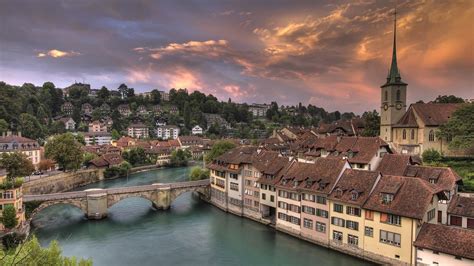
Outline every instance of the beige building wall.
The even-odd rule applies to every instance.
[[[315,215],[313,215],[306,213],[302,210],[301,215],[301,235],[310,239],[327,244],[329,239],[330,222],[329,217],[329,203],[326,199],[326,204],[322,204],[315,202],[306,200],[302,196],[301,203],[301,207],[306,206],[311,207],[315,209]],[[313,224],[312,229],[304,228],[304,218],[311,220]],[[317,209],[319,209],[327,212],[329,218],[325,218],[317,215]],[[325,232],[316,231],[316,227],[318,222],[325,225]],[[317,194],[304,192],[307,194],[312,195],[316,198]],[[325,194],[321,196],[326,198]]]
[[[301,202],[298,200],[294,200],[286,198],[280,197],[278,195],[280,189],[277,188],[277,204],[276,223],[277,227],[282,227],[287,230],[293,233],[298,234],[300,233],[301,223],[301,213],[294,212],[290,210],[288,210],[278,207],[278,201],[284,202],[288,204],[290,204],[301,207]],[[300,219],[300,224],[296,224],[286,221],[279,219],[278,214],[279,213],[281,213],[295,217]],[[293,193],[297,193],[295,191],[285,190],[281,190],[289,192]]]
[[[428,265],[441,265],[439,266],[447,265],[466,266],[470,266],[474,265],[474,261],[466,258],[462,258],[461,260],[457,259],[453,255],[447,254],[440,252],[438,254],[434,254],[432,250],[428,249],[416,249],[417,264],[421,266]]]
[[[348,205],[344,203],[336,202],[330,200],[329,203],[330,214],[329,237],[331,241],[334,241],[333,236],[333,231],[343,232],[342,244],[356,248],[363,249],[364,245],[364,214],[363,210],[359,207],[351,205]],[[347,207],[349,206],[359,208],[361,213],[361,217],[352,215],[347,214]],[[332,224],[332,217],[341,218],[339,219],[344,219],[345,222],[344,227]],[[349,244],[348,239],[349,235],[358,237],[358,244],[357,246]],[[358,230],[347,228],[347,221],[352,221],[358,223]],[[338,204],[343,205],[343,212],[339,213],[334,211],[334,204]]]

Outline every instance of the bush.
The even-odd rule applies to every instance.
[[[199,180],[208,179],[210,175],[209,170],[201,168],[202,167],[197,166],[195,167],[193,167],[190,174],[190,180],[192,181]]]
[[[16,211],[14,206],[12,205],[4,205],[4,208],[2,212],[2,223],[4,224],[5,228],[11,229],[17,226],[18,222],[17,218],[16,217]]]
[[[423,162],[430,163],[436,163],[441,161],[442,160],[442,156],[437,150],[433,149],[428,149],[424,151],[422,155]]]

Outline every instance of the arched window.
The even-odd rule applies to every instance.
[[[415,138],[415,131],[413,128],[411,131],[411,139],[414,140]]]
[[[385,91],[385,101],[388,101],[388,91]]]
[[[405,141],[406,137],[406,131],[407,130],[403,129],[402,137]]]
[[[398,90],[397,89],[396,96],[397,101],[400,101],[401,96],[400,95],[400,90]]]
[[[429,141],[432,142],[435,140],[435,135],[433,130],[430,130],[429,135]]]

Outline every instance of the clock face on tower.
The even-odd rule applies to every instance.
[[[383,107],[385,109],[383,110],[388,110],[388,104],[385,103]]]

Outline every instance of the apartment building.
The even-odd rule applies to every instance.
[[[161,126],[156,129],[156,133],[157,137],[165,140],[170,139],[177,139],[179,135],[180,130],[179,127],[171,125],[167,125],[169,126]]]
[[[363,253],[365,227],[365,211],[362,207],[370,195],[374,187],[380,179],[379,172],[350,169],[346,169],[335,185],[332,191],[328,197],[329,201],[330,219],[330,234],[329,232],[330,245],[335,246],[339,249],[344,250],[349,253]]]
[[[133,138],[137,138],[140,139],[149,138],[149,130],[147,126],[145,124],[141,123],[133,123],[135,124],[131,124],[127,129],[128,133],[128,137],[129,136]]]
[[[16,216],[19,226],[25,222],[25,211],[23,207],[23,199],[22,188],[20,185],[19,187],[15,187],[7,189],[0,189],[0,232],[5,231],[5,227],[1,221],[2,216],[2,212],[5,207],[9,205],[14,207],[16,211]],[[2,182],[4,180],[0,180]]]
[[[37,166],[41,159],[40,153],[41,149],[37,141],[27,138],[21,136],[21,132],[18,132],[16,136],[11,132],[4,133],[0,138],[0,156],[4,153],[20,152],[26,155],[33,165]]]

